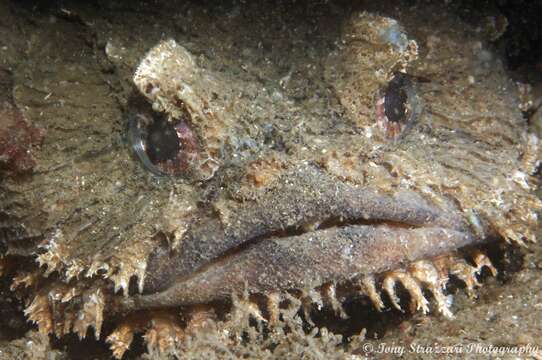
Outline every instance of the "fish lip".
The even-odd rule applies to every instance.
[[[167,288],[157,292],[120,298],[115,306],[115,311],[125,312],[183,306],[189,306],[228,299],[233,293],[240,293],[244,292],[264,294],[304,290],[307,286],[312,287],[329,283],[351,283],[364,276],[372,276],[403,268],[416,261],[430,259],[452,253],[461,248],[479,245],[486,240],[473,235],[471,231],[454,230],[449,228],[429,226],[406,227],[396,224],[382,223],[378,224],[354,224],[311,231],[291,236],[267,238],[255,243],[251,243],[216,259],[190,274],[179,278]],[[350,244],[350,252],[363,255],[348,259],[352,254],[346,254],[343,250],[349,248],[340,242],[350,238],[360,240]]]
[[[150,294],[164,291],[174,283],[188,279],[260,243],[279,238],[287,238],[309,234],[316,236],[320,232],[330,228],[347,228],[353,226],[364,226],[369,227],[386,226],[391,229],[413,229],[427,227],[440,228],[463,233],[472,238],[471,230],[461,213],[454,206],[438,207],[430,204],[418,194],[410,192],[397,192],[393,197],[370,188],[358,187],[340,181],[314,166],[307,166],[284,175],[276,187],[257,202],[247,203],[230,202],[225,206],[221,206],[219,218],[214,213],[201,218],[198,222],[193,224],[175,250],[171,250],[168,245],[157,247],[149,256],[143,293]]]

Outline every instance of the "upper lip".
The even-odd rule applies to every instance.
[[[160,292],[166,293],[176,286],[184,286],[187,292],[199,282],[211,284],[215,281],[227,283],[232,276],[228,271],[247,272],[244,276],[247,280],[266,275],[259,272],[270,271],[256,261],[249,260],[249,255],[258,258],[263,251],[268,258],[290,256],[290,245],[311,241],[330,242],[331,246],[317,250],[322,254],[314,256],[334,256],[332,247],[337,246],[330,237],[349,236],[368,243],[356,251],[366,253],[362,259],[381,257],[372,268],[376,271],[384,271],[393,266],[399,266],[396,261],[411,261],[424,256],[435,256],[444,251],[450,251],[475,241],[468,224],[456,209],[444,209],[433,206],[416,193],[403,191],[390,195],[366,188],[353,186],[333,178],[315,166],[307,165],[298,168],[282,176],[277,186],[255,202],[237,203],[220,207],[219,216],[215,213],[201,219],[193,225],[177,249],[158,248],[150,255],[145,284],[145,292],[151,295],[136,296],[140,300],[149,297],[145,304],[154,306],[167,305],[168,301],[191,302],[190,298],[171,300],[172,296],[161,296]],[[288,268],[307,254],[292,255],[292,259],[280,266]],[[394,248],[392,244],[400,238],[409,243]],[[278,246],[274,255],[269,247],[271,242]],[[285,287],[297,285],[291,281]],[[194,288],[192,292],[202,292]],[[328,259],[332,263],[337,259]],[[216,280],[217,276],[225,279]]]

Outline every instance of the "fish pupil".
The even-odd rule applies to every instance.
[[[397,75],[389,82],[385,91],[384,104],[384,110],[385,114],[389,121],[397,122],[405,121],[406,105],[407,99],[407,95],[404,89],[404,81],[403,76]]]
[[[180,151],[180,142],[176,132],[174,126],[167,121],[156,121],[148,127],[147,149],[147,153],[150,160],[154,163],[158,163],[174,159]]]

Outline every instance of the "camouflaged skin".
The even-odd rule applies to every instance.
[[[140,321],[130,320],[130,313],[199,305],[245,293],[265,295],[272,306],[289,292],[300,292],[299,301],[318,301],[314,288],[336,306],[335,284],[352,284],[350,293],[363,292],[381,309],[380,293],[386,292],[394,306],[400,307],[393,285],[400,281],[423,312],[428,308],[421,289],[430,289],[442,313],[451,314],[441,296],[447,272],[455,271],[470,289],[476,281],[474,274],[483,267],[494,268],[483,255],[476,253],[470,266],[453,252],[469,245],[505,240],[520,245],[533,241],[540,201],[535,196],[538,136],[530,132],[518,108],[516,88],[473,29],[450,26],[451,18],[433,11],[420,26],[417,14],[405,11],[399,20],[363,11],[343,15],[331,32],[324,26],[318,30],[320,43],[290,52],[279,38],[269,40],[279,48],[273,63],[260,54],[241,56],[220,37],[235,37],[236,31],[218,35],[211,25],[189,41],[185,35],[134,44],[133,50],[115,47],[116,38],[105,44],[104,53],[120,74],[131,74],[117,81],[128,87],[136,85],[123,100],[130,98],[125,113],[140,110],[162,112],[172,119],[185,118],[200,141],[202,155],[185,177],[157,178],[144,169],[131,152],[125,137],[127,116],[116,109],[115,116],[104,117],[99,108],[119,108],[110,96],[97,96],[93,106],[84,107],[80,100],[86,92],[109,94],[107,82],[89,76],[65,89],[65,77],[78,78],[82,69],[98,70],[90,48],[74,69],[70,53],[58,53],[60,71],[47,74],[38,67],[30,71],[36,87],[58,84],[53,100],[80,109],[70,116],[55,109],[42,118],[31,92],[15,87],[10,105],[20,108],[28,120],[47,129],[42,146],[33,150],[33,175],[3,177],[1,184],[3,227],[8,230],[2,240],[5,264],[15,276],[12,290],[21,292],[28,316],[45,333],[86,335],[88,327],[94,327],[97,338],[108,313],[124,319],[108,338],[116,357],[122,357],[136,331],[155,331],[146,338],[158,341],[157,328],[168,328],[162,339],[181,337],[182,329],[166,314],[142,316]],[[377,122],[376,105],[380,92],[398,71],[410,76],[416,96],[417,116],[400,139],[391,141]],[[222,18],[242,35],[265,39],[265,29],[243,28],[241,18]],[[11,257],[36,259],[36,265],[18,269],[8,262]],[[256,317],[262,317],[255,305],[238,305]],[[292,65],[287,69],[276,60],[290,56]],[[35,48],[29,56],[39,59],[41,50]],[[211,21],[208,15],[197,14],[199,21]],[[212,47],[212,56],[197,51]],[[304,49],[311,56],[298,57]],[[294,34],[291,43],[300,43]]]

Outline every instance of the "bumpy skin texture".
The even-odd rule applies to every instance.
[[[25,119],[22,113],[13,103],[12,90],[13,92],[13,83],[11,74],[6,71],[0,71],[0,119],[2,119],[2,130],[0,140],[0,168],[2,172],[11,173],[23,173],[31,171],[35,164],[31,153],[33,147],[37,146],[41,143],[44,133],[43,129],[36,128],[29,125]]]
[[[540,203],[533,193],[538,142],[518,110],[515,88],[497,61],[479,54],[488,51],[472,29],[449,26],[450,19],[436,11],[427,14],[426,23],[420,25],[420,15],[406,10],[398,20],[359,11],[332,16],[331,27],[323,21],[314,26],[318,45],[295,34],[285,42],[303,49],[284,49],[285,39],[264,37],[266,29],[246,25],[239,15],[225,16],[218,23],[237,29],[219,36],[211,15],[197,14],[198,23],[207,25],[196,37],[172,33],[173,40],[142,41],[128,49],[115,45],[127,39],[112,39],[103,47],[122,87],[136,86],[122,100],[132,99],[125,111],[161,111],[173,119],[185,119],[201,144],[201,153],[183,178],[156,178],[141,166],[125,141],[126,117],[119,110],[116,117],[102,118],[99,107],[119,108],[110,97],[99,97],[85,115],[41,118],[28,93],[15,91],[14,103],[28,106],[28,117],[48,130],[46,139],[35,155],[34,175],[23,180],[15,174],[2,180],[2,227],[15,230],[3,242],[6,258],[17,256],[36,258],[39,266],[26,268],[15,279],[14,287],[28,305],[26,313],[44,333],[53,332],[60,336],[72,331],[84,336],[91,325],[99,337],[105,313],[129,317],[131,312],[201,304],[224,299],[244,291],[270,296],[291,290],[308,291],[321,285],[349,282],[405,267],[415,261],[434,258],[467,246],[499,238],[518,243],[532,241]],[[399,139],[390,139],[377,119],[376,108],[382,90],[398,71],[409,75],[416,97],[416,117]],[[109,92],[105,81],[86,78],[87,84],[73,84],[69,91],[60,86],[52,96],[76,104],[83,91]],[[128,320],[109,338],[116,356],[122,355],[134,329],[146,326]],[[248,48],[247,54],[239,57],[239,49],[224,44],[227,37],[271,43]],[[91,56],[82,56],[77,66],[97,70]],[[32,78],[50,77],[38,69]],[[67,73],[79,71],[65,64]],[[261,21],[272,22],[271,14]],[[433,290],[438,298],[440,285]]]

